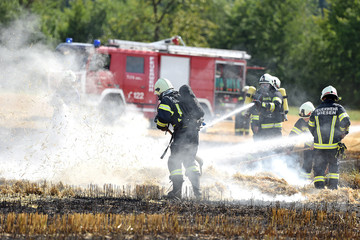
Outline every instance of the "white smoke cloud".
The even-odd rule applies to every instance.
[[[8,140],[2,142],[0,157],[0,176],[9,179],[19,179],[57,181],[75,185],[79,185],[112,183],[121,185],[143,183],[168,184],[168,176],[166,160],[160,160],[160,156],[168,143],[169,136],[152,137],[148,135],[148,120],[135,110],[129,111],[113,126],[104,125],[98,112],[94,110],[80,106],[69,107],[63,103],[61,112],[55,117],[52,103],[53,94],[48,87],[48,73],[61,71],[66,68],[58,57],[54,54],[54,50],[40,43],[31,43],[32,39],[41,37],[36,16],[26,16],[14,22],[6,28],[1,28],[0,41],[1,70],[0,81],[2,92],[2,98],[8,105],[4,107],[1,116],[1,138]]]

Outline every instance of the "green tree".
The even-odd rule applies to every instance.
[[[17,18],[18,18],[19,15],[24,12],[24,8],[23,7],[20,3],[22,1],[12,0],[2,0],[4,1],[0,1],[0,25],[6,25]]]
[[[326,10],[324,19],[319,20],[319,25],[322,30],[324,39],[321,51],[323,58],[319,64],[322,70],[323,83],[329,84],[333,85],[344,98],[346,104],[353,107],[358,107],[360,103],[359,87],[360,83],[360,1],[349,1],[333,0],[328,1],[331,8],[327,11]]]
[[[216,34],[215,30],[220,28],[208,17],[210,16],[215,17],[208,12],[214,11],[216,1],[178,0],[141,0],[137,1],[132,1],[116,2],[116,16],[112,12],[109,21],[107,36],[116,38],[148,42],[156,41],[176,35],[180,35],[189,45],[196,46],[209,46],[208,41]]]
[[[65,22],[65,18],[64,9],[69,6],[68,0],[40,0],[34,2],[31,7],[33,13],[39,16],[40,20],[40,28],[43,33],[47,38],[47,42],[52,45],[57,44],[60,40],[60,34],[61,30],[65,28],[66,23]]]
[[[239,0],[235,2],[229,21],[229,25],[227,29],[227,34],[229,37],[227,41],[227,48],[234,49],[239,49],[248,51],[252,57],[249,64],[259,65],[265,67],[266,71],[277,76],[281,79],[283,86],[287,87],[290,91],[294,88],[294,94],[289,96],[297,95],[295,89],[302,89],[303,80],[300,74],[302,70],[300,66],[298,67],[294,66],[295,61],[297,65],[302,62],[308,50],[309,44],[312,40],[312,29],[316,31],[316,25],[312,19],[318,10],[316,4],[313,0],[286,0],[282,1],[262,0]],[[300,97],[298,93],[296,98],[301,100],[308,97],[305,93]],[[262,73],[259,72],[259,78]]]

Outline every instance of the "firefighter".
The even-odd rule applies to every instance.
[[[336,89],[332,86],[327,86],[322,91],[320,99],[323,101],[313,112],[310,117],[309,123],[309,129],[314,137],[314,184],[316,189],[323,189],[325,186],[325,172],[328,166],[328,175],[329,179],[328,184],[328,188],[337,190],[339,178],[339,172],[338,157],[341,156],[346,147],[341,141],[349,132],[350,119],[343,106],[337,103],[339,99]]]
[[[309,133],[309,129],[308,124],[310,117],[311,113],[313,112],[315,108],[313,104],[309,101],[302,104],[299,109],[299,115],[300,117],[295,124],[290,133],[289,136],[294,136],[306,133]],[[303,160],[301,175],[301,176],[307,180],[311,180],[311,174],[313,162],[313,141],[304,143]],[[292,147],[291,151],[294,148]]]
[[[155,94],[158,96],[160,103],[157,110],[157,114],[155,118],[157,128],[163,131],[169,131],[169,125],[173,126],[173,131],[172,135],[173,141],[170,147],[171,153],[168,162],[168,167],[173,188],[165,198],[172,199],[181,199],[183,181],[182,164],[185,168],[185,174],[189,179],[192,185],[194,194],[197,199],[201,199],[200,184],[200,171],[195,159],[197,153],[199,142],[199,133],[200,127],[198,124],[188,123],[183,123],[182,118],[183,113],[179,104],[179,96],[178,92],[174,90],[170,80],[163,78],[159,78],[155,84]]]
[[[79,104],[80,102],[80,96],[78,91],[77,90],[76,86],[77,82],[77,78],[74,72],[70,70],[66,70],[68,71],[64,71],[61,75],[60,81],[56,84],[51,102],[53,106],[54,110],[53,117],[53,122],[57,123],[55,122],[61,121],[62,117],[64,114],[64,105],[70,106],[75,104]]]
[[[239,135],[240,136],[245,135],[249,135],[249,130],[250,118],[246,111],[244,111],[235,115],[235,135]],[[238,98],[238,102],[237,106],[238,108],[243,106],[244,105],[245,97],[249,88],[249,86],[244,86],[244,88],[242,90],[242,95]]]
[[[254,141],[268,139],[276,137],[282,137],[283,107],[283,98],[280,92],[278,91],[273,78],[270,74],[265,74],[260,77],[259,82],[259,87],[253,97],[253,102],[256,104],[250,109],[251,117],[251,128],[253,132],[254,137]]]

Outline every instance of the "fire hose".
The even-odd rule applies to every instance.
[[[258,158],[251,160],[245,161],[241,161],[240,164],[247,164],[255,162],[264,161],[262,160],[268,159],[274,157],[285,155],[288,155],[289,153],[289,152],[282,152],[284,153],[279,153],[265,156],[265,157]],[[302,152],[306,150],[310,150],[310,148],[304,148],[302,149],[294,150],[290,152],[290,153],[295,153]]]
[[[263,157],[251,160],[245,161],[241,161],[240,164],[247,164],[260,161],[274,157],[285,155],[288,155],[289,153],[289,152],[282,152],[284,153],[280,153],[264,156],[266,157]],[[347,148],[345,144],[343,143],[338,143],[337,151],[335,157],[340,159],[342,160],[346,159],[346,156],[345,151]],[[302,152],[306,150],[310,150],[310,148],[304,148],[302,149],[294,150],[290,152],[290,153],[295,153]],[[339,161],[339,163],[342,163],[347,162],[349,161]]]
[[[168,129],[165,131],[171,134],[171,138],[168,145],[167,146],[160,158],[163,159],[172,143],[174,138],[174,136],[173,132],[170,132],[172,131]],[[199,165],[200,171],[200,175],[202,175],[202,171],[203,161],[200,157],[196,156],[195,155],[195,160]]]

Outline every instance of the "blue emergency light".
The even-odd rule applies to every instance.
[[[72,43],[73,41],[73,39],[71,38],[66,38],[66,43]]]
[[[99,39],[95,39],[94,42],[94,47],[99,47],[101,45],[101,41]]]

